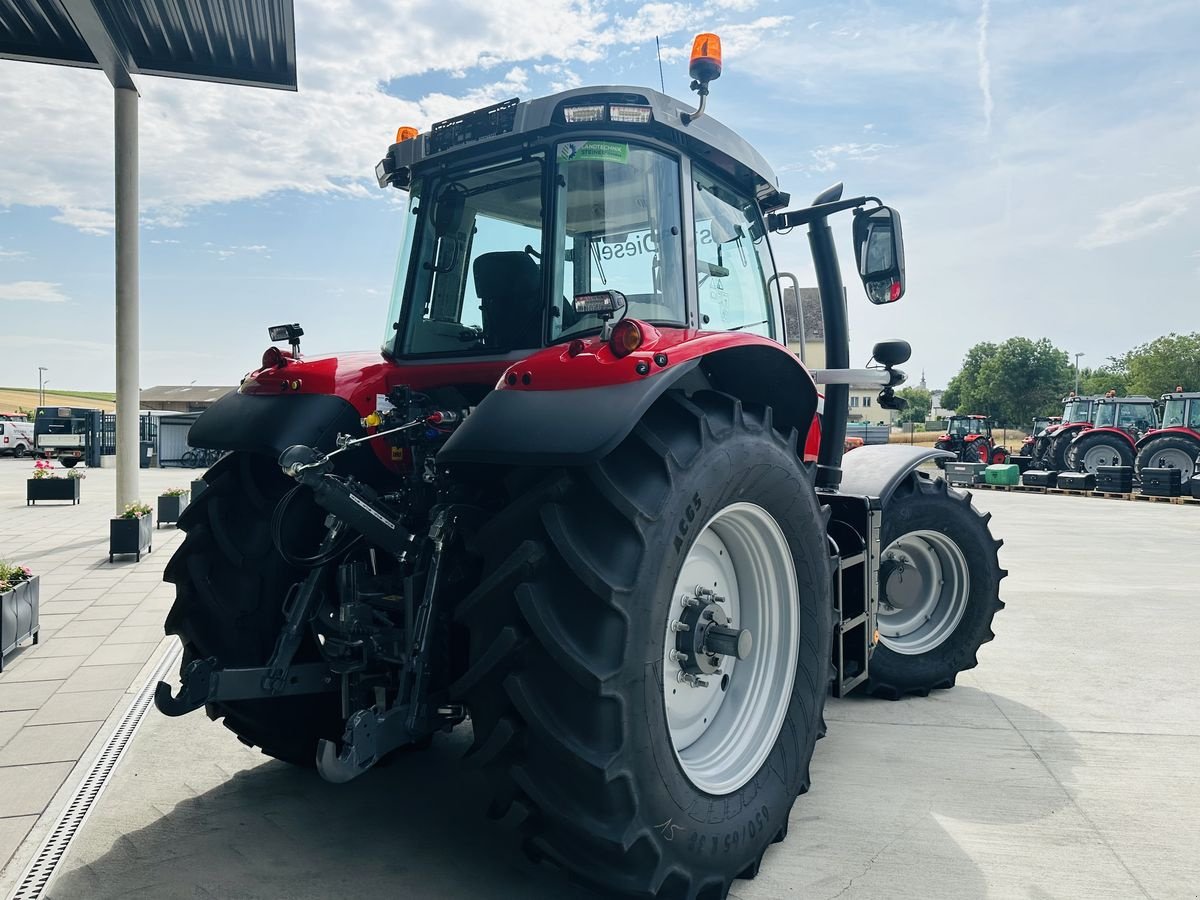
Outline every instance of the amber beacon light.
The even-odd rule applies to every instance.
[[[690,58],[689,71],[690,77],[701,84],[706,84],[720,77],[722,69],[722,60],[721,41],[718,35],[711,33],[703,33],[697,35],[694,40]]]
[[[418,136],[419,132],[417,128],[410,126],[402,126],[397,129],[395,142],[398,143],[412,139]]]

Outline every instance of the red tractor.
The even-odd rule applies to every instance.
[[[982,415],[954,415],[949,418],[947,431],[939,437],[935,445],[936,449],[947,451],[960,461],[994,464],[1004,463],[1009,455],[1007,448],[996,446],[993,439],[990,418]],[[944,468],[945,461],[952,457],[943,457],[935,460],[939,468]]]
[[[1093,473],[1101,466],[1134,466],[1138,442],[1159,425],[1153,398],[1136,397],[1103,397],[1095,400],[1092,410],[1092,422],[1069,432],[1072,436],[1064,457],[1066,470]]]
[[[1184,485],[1200,468],[1200,392],[1178,392],[1162,395],[1161,400],[1163,412],[1161,428],[1144,435],[1138,442],[1136,463],[1138,471],[1147,468],[1176,468],[1181,470]]]
[[[1024,454],[1032,457],[1032,468],[1059,471],[1067,470],[1066,454],[1071,442],[1081,430],[1091,427],[1097,401],[1104,398],[1098,396],[1070,396],[1063,399],[1063,413],[1058,424],[1049,426],[1036,435],[1027,452],[1026,447],[1022,447]]]
[[[872,303],[893,303],[905,292],[899,216],[868,196],[843,199],[840,184],[795,210],[760,153],[703,111],[709,83],[721,71],[715,36],[700,36],[691,65],[699,109],[644,87],[591,87],[489,107],[438,123],[423,135],[403,129],[375,171],[381,186],[408,192],[407,225],[381,351],[310,359],[299,354],[299,325],[275,327],[260,366],[195,422],[190,444],[226,452],[179,523],[187,537],[164,572],[177,591],[165,628],[185,645],[179,693],[160,683],[155,704],[169,716],[204,707],[248,744],[344,783],[384,758],[458,726],[473,729],[471,760],[487,781],[494,816],[518,805],[529,851],[602,888],[664,900],[726,897],[735,877],[754,877],[769,845],[786,837],[792,804],[805,792],[827,693],[868,692],[892,698],[951,687],[990,638],[1002,575],[988,521],[961,495],[917,468],[938,451],[898,445],[862,447],[843,457],[850,385],[872,377],[888,407],[910,349],[900,340],[875,346],[879,369],[850,371],[847,314],[829,217],[850,211],[857,267]],[[769,234],[804,226],[822,299],[828,371],[812,373],[789,351]],[[828,385],[820,419],[816,383]]]

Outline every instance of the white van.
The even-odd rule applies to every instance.
[[[22,457],[34,448],[34,428],[33,423],[9,420],[0,422],[0,455],[12,455],[16,457]]]

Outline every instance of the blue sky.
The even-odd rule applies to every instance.
[[[661,35],[667,92],[687,94],[686,49],[695,30],[717,30],[725,41],[725,71],[710,100],[710,111],[760,147],[798,203],[840,179],[851,192],[878,194],[904,215],[910,293],[895,307],[875,308],[851,285],[853,358],[864,362],[873,340],[899,335],[914,343],[913,375],[943,385],[972,343],[1011,336],[1048,337],[1090,365],[1168,331],[1200,331],[1200,230],[1187,224],[1200,208],[1200,4],[1173,0],[1069,3],[1004,2],[788,3],[769,0],[711,0],[706,4],[576,0],[369,3],[296,1],[300,91],[296,94],[140,78],[142,179],[142,384],[235,383],[260,357],[270,323],[301,321],[308,353],[377,347],[402,226],[399,192],[376,189],[372,169],[400,123],[420,126],[510,96],[532,97],[576,84],[659,84],[653,35]],[[39,364],[56,388],[112,389],[112,95],[100,73],[0,61],[0,385],[34,385]],[[777,260],[812,283],[800,232],[775,242]],[[848,221],[838,235],[846,258]]]

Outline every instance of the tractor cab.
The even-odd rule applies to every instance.
[[[1200,432],[1200,392],[1178,392],[1161,395],[1162,411],[1161,428],[1182,428]]]
[[[942,439],[950,439],[957,438],[967,440],[973,440],[979,437],[990,439],[992,435],[991,423],[988,417],[980,415],[954,415],[949,418],[947,432]]]
[[[1149,431],[1158,427],[1158,416],[1154,400],[1146,395],[1116,398],[1101,398],[1095,401],[1092,423],[1094,428],[1117,428],[1137,438]]]
[[[1071,396],[1063,399],[1063,412],[1058,427],[1063,427],[1075,424],[1091,424],[1094,414],[1094,408],[1097,402],[1105,398],[1097,396]]]
[[[1035,437],[1047,429],[1055,425],[1061,424],[1062,420],[1062,416],[1038,416],[1033,419],[1033,426],[1031,435]]]

